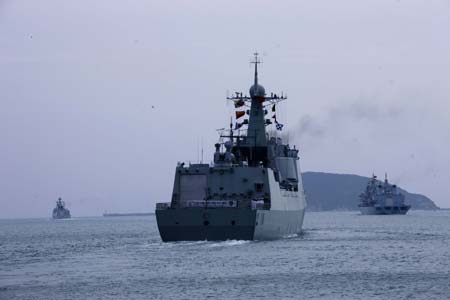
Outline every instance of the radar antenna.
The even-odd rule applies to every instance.
[[[254,83],[250,91],[250,96],[245,95],[241,92],[234,91],[234,95],[227,97],[227,99],[233,101],[235,108],[241,112],[245,112],[246,114],[250,114],[252,104],[252,97],[257,97],[258,105],[263,109],[271,105],[274,112],[275,104],[287,99],[287,95],[283,92],[277,95],[276,93],[270,93],[270,95],[266,95],[263,87],[259,85],[258,70],[258,64],[262,63],[259,52],[255,51],[253,54],[254,56],[250,63],[255,65],[254,70]],[[234,130],[238,130],[244,125],[249,125],[249,120],[245,118],[244,122],[238,124]],[[271,119],[265,120],[265,125],[269,125],[272,124]],[[257,95],[252,95],[252,91],[253,88],[257,91]],[[243,107],[248,107],[250,110],[242,110]],[[265,114],[267,114],[267,110],[264,110]],[[281,128],[283,126],[276,124]],[[277,124],[276,117],[274,117]],[[230,128],[232,132],[233,130]]]
[[[258,83],[258,74],[257,65],[262,63],[260,59],[258,57],[259,53],[256,51],[255,50],[254,56],[254,60],[249,63],[251,63],[255,65],[254,82],[255,85],[259,84]]]

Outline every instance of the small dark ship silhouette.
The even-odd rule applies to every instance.
[[[71,218],[71,215],[69,210],[65,208],[65,203],[61,198],[58,198],[57,202],[56,200],[56,206],[53,210],[53,211],[52,215],[53,219],[64,219]]]
[[[365,191],[359,196],[360,201],[359,207],[363,215],[380,215],[401,214],[403,215],[407,213],[411,206],[405,204],[404,195],[398,191],[397,186],[389,184],[386,173],[384,183],[378,180],[374,174],[368,183]]]

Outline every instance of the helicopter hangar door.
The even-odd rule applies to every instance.
[[[207,184],[207,176],[203,174],[201,175],[188,174],[184,174],[180,176],[180,201],[182,202],[192,200],[205,200],[206,196]]]

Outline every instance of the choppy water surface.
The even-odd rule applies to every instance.
[[[303,235],[270,242],[255,241],[195,242],[161,243],[154,217],[98,218],[85,218],[55,221],[45,219],[27,220],[0,220],[0,299],[237,299],[450,299],[450,211],[422,212],[414,211],[405,216],[361,216],[354,212],[307,213]]]

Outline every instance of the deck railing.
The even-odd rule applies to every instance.
[[[187,201],[180,201],[180,208],[237,208],[242,205],[242,202],[239,206],[238,200],[207,200],[209,201],[201,200],[191,200]],[[251,201],[251,205],[249,202],[246,202],[245,206],[253,210],[270,209],[270,204],[262,201]],[[171,208],[171,202],[165,203],[156,203],[156,210],[165,210]]]
[[[209,201],[201,200],[192,200],[188,201],[183,201],[180,203],[182,208],[237,208],[237,201],[233,200],[207,200]]]

